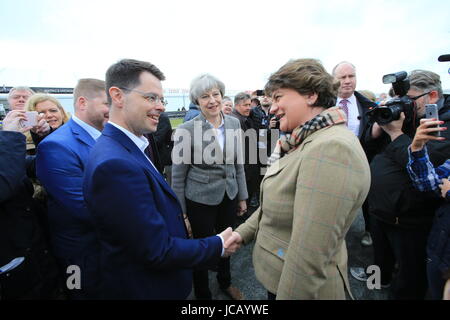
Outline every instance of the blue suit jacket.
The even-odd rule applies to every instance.
[[[81,269],[81,291],[73,291],[73,298],[94,298],[99,279],[98,271],[99,263],[99,246],[92,218],[85,205],[82,190],[83,174],[88,155],[96,141],[85,130],[72,120],[48,136],[39,144],[36,161],[37,176],[49,194],[48,205],[48,218],[53,250],[65,274],[68,265],[78,265]]]
[[[179,201],[160,173],[156,171],[149,161],[134,143],[122,132],[108,123],[101,136],[92,150],[86,167],[83,186],[86,204],[95,221],[101,245],[101,264],[102,298],[113,299],[185,299],[190,293],[192,286],[192,268],[202,265],[204,267],[217,264],[222,248],[221,240],[217,236],[194,240],[188,239]]]

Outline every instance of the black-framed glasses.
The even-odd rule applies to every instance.
[[[157,94],[153,93],[147,93],[134,89],[132,89],[124,87],[120,87],[120,89],[126,90],[129,91],[133,91],[138,93],[145,99],[151,103],[154,104],[161,103],[164,107],[169,103],[163,98],[165,97],[159,97]]]
[[[427,91],[429,92],[426,92],[417,96],[411,97],[410,98],[410,99],[415,101],[416,100],[424,96],[429,94],[430,92],[431,94],[431,91]]]

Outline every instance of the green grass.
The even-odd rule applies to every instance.
[[[183,123],[183,118],[170,118],[170,122],[172,127],[172,129],[174,129],[179,126],[179,125]]]

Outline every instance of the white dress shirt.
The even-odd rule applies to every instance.
[[[224,150],[225,134],[224,122],[224,118],[222,116],[222,121],[220,125],[217,129],[215,129],[216,136],[219,144],[222,150]]]
[[[135,144],[141,151],[154,168],[159,174],[159,172],[151,161],[144,152],[148,145],[149,145],[149,141],[143,136],[139,137],[132,133],[126,129],[118,125],[111,121],[107,122],[114,126],[128,136]]]
[[[95,140],[96,140],[101,136],[101,132],[95,128],[85,122],[74,115],[73,114],[72,118],[74,121],[75,122],[79,125]]]
[[[355,95],[351,94],[353,95],[345,100],[348,100],[347,106],[348,108],[348,127],[351,131],[355,133],[356,136],[359,136],[360,123],[359,116],[360,118],[358,106]],[[339,106],[340,101],[345,99],[338,97],[337,100],[336,106]]]

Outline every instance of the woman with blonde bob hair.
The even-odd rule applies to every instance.
[[[273,101],[271,111],[279,120],[282,134],[269,161],[270,166],[261,184],[260,206],[246,222],[238,227],[227,244],[234,242],[247,244],[256,239],[253,251],[253,262],[256,276],[267,290],[269,299],[344,299],[351,296],[347,273],[347,255],[345,236],[369,191],[370,175],[368,161],[357,137],[347,128],[345,112],[335,105],[338,85],[317,59],[298,59],[287,63],[270,77],[264,91]]]
[[[40,114],[43,114],[44,118],[47,122],[51,128],[51,132],[57,129],[69,120],[68,114],[66,112],[59,101],[55,98],[47,94],[38,93],[31,96],[27,101],[25,105],[25,111],[36,111]],[[46,137],[39,136],[35,134],[31,130],[31,134],[29,133],[26,134],[27,138],[27,149],[28,153],[34,154],[34,151],[41,140]]]
[[[25,108],[28,111],[37,111],[39,114],[42,113],[44,114],[47,121],[52,129],[55,130],[61,126],[69,120],[69,118],[66,112],[58,100],[52,96],[45,94],[38,93],[31,96],[27,101]]]

